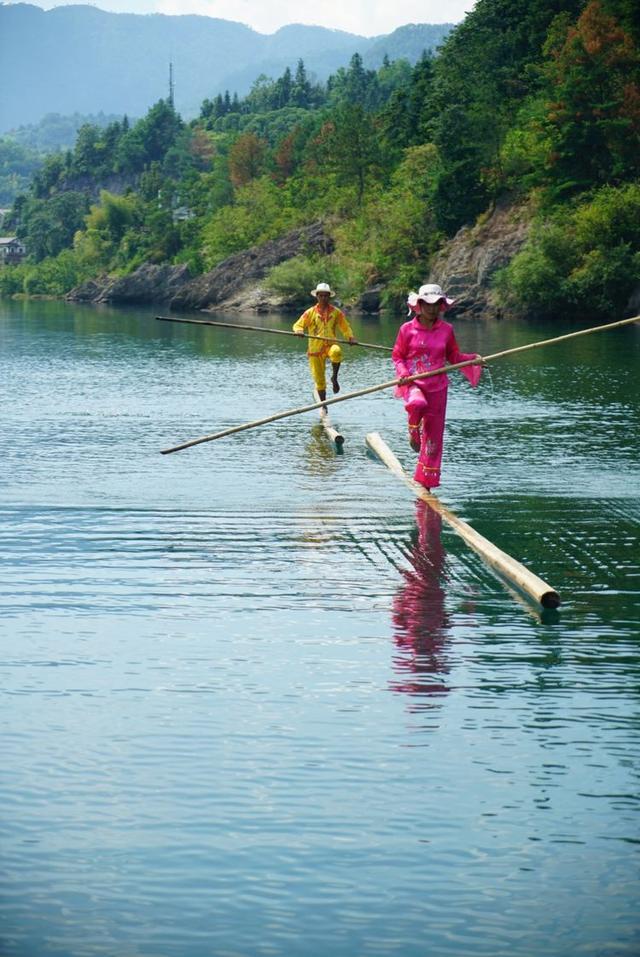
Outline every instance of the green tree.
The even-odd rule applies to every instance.
[[[335,262],[345,280],[346,287],[353,289],[375,282],[385,282],[385,298],[390,302],[400,299],[410,287],[423,281],[427,263],[443,238],[436,225],[432,209],[431,196],[439,166],[438,152],[432,144],[423,144],[406,149],[401,163],[394,172],[389,187],[382,192],[372,194],[357,216],[336,229],[336,243]]]
[[[586,189],[593,185],[624,180],[640,175],[640,56],[632,38],[613,17],[607,14],[598,0],[590,0],[575,25],[565,28],[565,22],[560,22],[561,29],[552,33],[546,48],[548,55],[545,71],[548,88],[548,125],[551,142],[550,167],[560,190]]]
[[[73,173],[83,175],[93,175],[102,161],[101,136],[101,131],[96,125],[86,124],[79,129],[73,155]]]
[[[337,72],[328,79],[327,87],[331,102],[338,105],[346,105],[357,106],[369,110],[378,102],[378,84],[376,71],[365,69],[360,53],[354,53],[347,68],[339,68]]]
[[[475,125],[465,109],[457,105],[452,105],[442,111],[436,143],[438,147],[441,163],[441,169],[433,195],[433,206],[438,227],[450,236],[463,224],[472,220],[487,207],[490,197],[489,191],[482,180],[481,172],[482,168],[483,144],[477,142]]]
[[[47,199],[38,199],[34,197],[26,197],[13,208],[19,220],[17,233],[25,243],[30,259],[37,262],[49,257],[54,257],[64,249],[72,246],[74,234],[83,224],[89,205],[87,197],[84,193],[70,191],[55,194]]]
[[[85,221],[85,229],[77,232],[73,242],[81,263],[99,270],[109,269],[113,264],[119,245],[125,234],[132,226],[139,226],[141,222],[141,210],[139,200],[134,196],[119,196],[102,189],[99,204],[92,205]]]
[[[209,269],[231,254],[280,235],[300,222],[300,214],[283,200],[282,192],[267,175],[249,182],[236,191],[233,204],[222,207],[207,221],[203,230],[203,249],[205,266]]]
[[[503,303],[520,314],[552,318],[559,314],[567,318],[595,321],[613,320],[623,314],[630,296],[640,283],[640,184],[635,182],[619,187],[606,186],[597,191],[592,198],[571,208],[562,206],[536,224],[526,245],[496,280],[499,295]]]
[[[276,85],[272,79],[262,72],[253,83],[249,93],[246,97],[243,104],[243,111],[249,113],[256,113],[267,112],[275,108],[276,98]],[[230,102],[229,109],[225,110],[222,115],[230,111]]]
[[[185,125],[168,100],[159,100],[148,112],[145,116],[119,138],[114,166],[120,171],[126,173],[138,173],[153,162],[163,162],[169,149],[177,144]]]
[[[387,149],[398,157],[404,148],[432,140],[431,120],[434,71],[434,60],[430,54],[424,53],[411,72],[407,82],[402,82],[393,91],[380,113],[380,135]]]
[[[151,107],[147,114],[136,126],[144,146],[145,160],[148,163],[155,161],[162,162],[169,148],[174,145],[183,128],[184,124],[171,103],[167,100],[161,100]]]
[[[303,60],[299,59],[297,65],[292,87],[291,96],[292,103],[297,106],[303,108],[308,108],[311,104],[311,85],[308,79],[305,66]]]
[[[22,287],[24,292],[29,295],[63,296],[82,281],[89,276],[74,251],[67,249],[55,257],[45,259],[37,265],[24,267]]]
[[[32,194],[38,198],[46,198],[57,189],[64,176],[66,169],[65,159],[62,154],[56,153],[47,157],[41,169],[37,171],[33,178],[31,190]]]
[[[282,76],[276,82],[274,90],[274,108],[279,109],[288,106],[291,102],[293,86],[291,71],[287,66]]]
[[[502,144],[513,122],[513,117],[527,98],[538,93],[542,48],[548,30],[555,17],[563,11],[570,16],[578,13],[585,0],[480,0],[463,22],[450,33],[433,65],[433,79],[421,114],[425,129],[439,148],[442,170],[436,197],[438,222],[449,234],[471,220],[491,201],[495,200],[504,183],[502,166]]]
[[[360,103],[341,103],[333,110],[331,118],[324,126],[317,141],[317,154],[322,165],[334,173],[338,184],[354,188],[357,206],[361,205],[369,181],[379,181],[381,174],[381,157],[378,141],[372,133],[370,118]]]

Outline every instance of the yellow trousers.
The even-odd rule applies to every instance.
[[[326,390],[326,362],[327,358],[334,364],[339,364],[342,360],[342,351],[339,345],[332,344],[327,355],[309,355],[308,357],[310,370],[317,390]]]

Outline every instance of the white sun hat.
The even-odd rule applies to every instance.
[[[413,292],[409,293],[407,300],[408,305],[416,311],[419,300],[432,304],[442,300],[448,309],[455,301],[454,299],[447,297],[441,287],[437,284],[424,284],[419,288],[418,293]]]
[[[317,297],[318,292],[324,292],[329,293],[330,296],[334,296],[335,294],[328,283],[322,282],[318,282],[315,289],[311,290],[311,295]]]

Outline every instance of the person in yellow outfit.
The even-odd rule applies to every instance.
[[[293,326],[293,331],[298,335],[324,336],[329,339],[338,338],[337,331],[352,345],[356,342],[351,328],[343,312],[329,301],[334,294],[329,284],[320,281],[311,293],[317,300],[316,304],[305,311]],[[342,359],[342,350],[338,344],[316,339],[309,339],[307,353],[311,372],[320,400],[326,400],[326,359],[330,360],[332,367],[331,379],[333,392],[339,393],[338,373]]]

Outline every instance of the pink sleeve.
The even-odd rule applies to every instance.
[[[401,326],[397,336],[395,344],[392,351],[392,359],[394,363],[396,371],[398,377],[408,376],[410,372],[406,362],[407,343],[406,340],[405,326]]]
[[[462,353],[459,349],[455,336],[452,329],[447,342],[446,356],[448,364],[454,364],[479,357],[477,353]],[[468,380],[474,387],[478,385],[482,374],[482,367],[479,365],[475,366],[468,366],[459,370]]]

